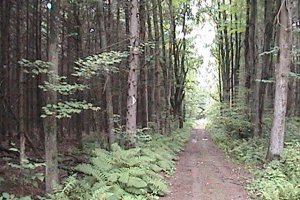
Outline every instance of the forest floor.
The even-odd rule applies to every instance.
[[[250,199],[247,194],[246,190],[244,188],[246,181],[249,177],[249,175],[243,167],[233,163],[225,158],[224,154],[215,146],[207,132],[202,129],[194,129],[184,151],[179,156],[179,160],[176,166],[176,172],[169,180],[169,185],[170,193],[166,196],[159,199],[162,200],[245,200]]]

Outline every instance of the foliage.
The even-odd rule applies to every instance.
[[[89,109],[95,111],[99,110],[101,108],[93,106],[94,105],[85,101],[70,100],[68,101],[59,102],[56,104],[48,104],[42,108],[44,114],[41,115],[42,118],[46,118],[45,117],[54,115],[57,118],[71,117],[71,115],[75,113],[79,113],[83,111],[83,110],[87,110]]]
[[[212,111],[209,116],[212,123],[208,123],[207,127],[215,143],[230,157],[238,161],[254,167],[254,180],[246,187],[253,195],[255,199],[272,200],[296,200],[300,198],[300,149],[299,118],[291,118],[287,120],[286,138],[284,156],[280,161],[274,161],[264,164],[265,157],[267,150],[267,138],[245,138],[237,137],[233,134],[240,134],[240,128],[245,125],[243,114],[234,113],[236,117],[232,118],[232,112],[223,112],[221,117],[214,111]],[[266,119],[262,129],[265,131],[269,131],[269,123],[273,120],[267,115],[265,115]],[[238,110],[236,108],[232,110]]]
[[[264,158],[266,152],[266,148],[267,144],[265,139],[251,138],[244,138],[244,136],[248,136],[250,127],[250,123],[244,117],[239,114],[241,109],[242,108],[235,108],[228,113],[225,111],[222,116],[216,115],[209,115],[210,119],[210,123],[207,124],[207,128],[212,136],[213,141],[217,144],[220,149],[221,149],[229,156],[240,162],[250,164],[256,164],[261,162]]]
[[[213,129],[213,132],[215,132],[214,130],[222,129],[225,133],[234,138],[247,138],[250,136],[251,130],[251,122],[250,122],[248,117],[245,113],[246,107],[244,104],[239,101],[238,101],[235,106],[231,108],[227,108],[228,106],[224,104],[215,104],[208,112],[208,119],[211,123],[207,124],[209,128]],[[222,109],[221,113],[220,114],[219,110]],[[220,123],[215,123],[217,121]]]
[[[16,164],[13,162],[8,162],[8,166],[12,168],[20,170],[20,171],[22,174],[21,178],[20,176],[16,177],[14,175],[9,178],[14,179],[15,179],[22,183],[23,184],[28,184],[33,186],[38,189],[38,185],[44,181],[44,175],[42,172],[38,172],[36,171],[45,165],[45,164],[32,161],[26,158],[23,158],[20,164]],[[19,152],[19,149],[15,148],[17,147],[13,147],[9,149],[11,151]],[[1,176],[0,178],[0,184],[1,182]],[[12,143],[13,146],[16,145]]]
[[[108,52],[104,52],[99,54],[92,55],[82,59],[78,59],[75,63],[78,67],[74,67],[76,72],[72,74],[73,76],[80,77],[89,78],[94,75],[98,74],[100,72],[105,73],[114,72],[118,72],[118,68],[114,65],[121,62],[124,57],[125,59],[128,55],[127,52],[111,51]]]
[[[253,193],[257,195],[257,197],[266,200],[278,200],[282,199],[287,200],[295,200],[300,199],[300,179],[299,181],[300,173],[300,142],[298,141],[291,142],[285,143],[286,146],[283,159],[279,161],[276,160],[266,164],[264,166],[261,170],[256,170],[256,180],[249,185],[248,189]]]
[[[44,85],[40,85],[39,88],[40,88],[45,92],[52,90],[57,92],[62,95],[68,95],[73,94],[77,91],[83,91],[86,89],[88,89],[88,86],[83,84],[79,84],[77,83],[71,84],[67,82],[66,81],[66,77],[62,76],[55,76],[56,82],[58,83],[54,84],[47,81],[44,82]]]
[[[138,147],[130,149],[122,149],[119,145],[114,144],[111,152],[98,148],[94,149],[89,163],[84,163],[77,166],[75,170],[83,172],[84,176],[79,176],[75,175],[68,177],[62,185],[56,189],[56,193],[50,197],[53,199],[107,199],[116,200],[120,199],[125,200],[136,199],[157,199],[157,196],[161,196],[167,193],[167,186],[161,173],[169,174],[173,172],[176,158],[176,154],[182,150],[183,146],[188,139],[188,127],[185,131],[176,131],[168,136],[164,136],[157,134],[153,134],[145,140],[141,141]]]
[[[42,172],[38,172],[34,171],[35,169],[40,168],[40,167],[46,165],[43,163],[37,163],[30,161],[27,159],[23,159],[22,162],[22,164],[18,164],[10,163],[8,164],[10,167],[22,170],[22,181],[26,182],[25,183],[33,185],[36,189],[37,188],[39,183],[44,181],[44,175]]]
[[[24,72],[35,75],[46,74],[51,81],[44,81],[42,85],[39,85],[39,88],[45,92],[50,91],[54,91],[61,95],[71,95],[79,91],[84,91],[90,88],[85,84],[79,83],[67,83],[67,77],[57,75],[51,71],[51,67],[53,67],[53,63],[40,60],[37,60],[32,62],[25,59],[19,60],[19,65],[23,68]],[[74,67],[75,71],[72,75],[80,79],[86,79],[100,72],[105,73],[111,71],[115,71],[118,69],[114,66],[121,62],[123,58],[127,57],[127,52],[109,51],[98,54],[89,56],[85,58],[76,61],[77,67]],[[96,107],[89,103],[85,101],[80,101],[73,99],[68,101],[61,101],[55,104],[48,104],[42,108],[43,113],[40,117],[54,116],[58,118],[71,117],[72,113],[73,114],[79,113],[84,110],[91,110],[96,111],[100,109],[99,107]]]
[[[1,193],[0,196],[0,200],[31,200],[33,199],[29,196],[19,197],[21,198],[16,197],[15,195],[4,192],[5,193]]]

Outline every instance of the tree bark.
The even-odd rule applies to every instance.
[[[128,79],[128,84],[129,88],[128,89],[127,106],[126,127],[126,131],[128,135],[129,143],[129,147],[135,146],[135,140],[137,125],[137,88],[137,72],[139,64],[139,16],[138,18],[139,10],[139,5],[138,0],[130,0],[130,11],[129,28],[130,44],[129,67],[130,69]]]
[[[155,60],[154,64],[155,78],[155,84],[154,82],[155,92],[154,96],[155,102],[154,100],[155,106],[155,110],[156,128],[159,133],[161,130],[161,68],[159,58],[160,60],[160,36],[159,31],[158,16],[157,9],[158,5],[157,4],[157,0],[152,0],[153,23],[154,27],[155,50],[154,55]]]
[[[114,128],[113,109],[112,90],[112,78],[109,71],[107,74],[105,74],[106,80],[105,94],[106,98],[106,109],[108,128],[108,133],[109,149],[111,149],[113,142],[114,144],[115,139]],[[107,36],[105,27],[104,8],[103,4],[103,0],[100,0],[99,3],[99,18],[100,22],[101,40],[101,47],[102,49],[106,49],[108,46]]]
[[[292,23],[291,21],[292,15],[291,11],[292,1],[281,0],[282,5],[279,11],[279,39],[278,41],[280,50],[278,60],[275,71],[276,75],[276,82],[274,106],[274,114],[273,125],[271,131],[269,147],[267,158],[270,160],[281,158],[283,152],[284,142],[285,121],[287,106],[288,80],[291,65],[292,61],[291,55],[292,45]]]
[[[262,125],[263,121],[262,121],[264,110],[264,105],[266,89],[266,85],[267,84],[262,81],[269,78],[268,69],[271,67],[273,54],[265,54],[262,58],[262,64],[261,81],[257,84],[259,84],[258,89],[258,100],[257,104],[258,108],[257,119],[256,124],[254,130],[254,135],[262,136]],[[273,0],[265,0],[264,9],[265,7],[264,14],[264,41],[263,52],[267,52],[271,51],[271,47],[273,43],[274,28],[273,24],[273,20],[275,16],[276,12],[275,14],[274,10],[277,9]]]
[[[139,84],[139,96],[138,100],[139,102],[138,106],[138,110],[141,110],[138,113],[138,118],[140,119],[140,123],[143,128],[148,126],[148,104],[147,99],[148,101],[148,96],[147,72],[148,69],[146,59],[147,61],[147,59],[146,55],[148,47],[146,43],[144,47],[143,45],[143,50],[140,55],[140,67],[141,65],[140,74],[140,80],[141,84]],[[146,10],[146,5],[145,7],[146,2],[144,0],[140,0],[140,41],[147,43],[146,42],[146,20],[147,16],[145,15],[149,14],[145,12]]]
[[[169,88],[169,70],[167,62],[166,45],[166,43],[164,33],[164,21],[163,10],[162,5],[163,1],[159,1],[161,2],[158,2],[159,13],[160,21],[161,43],[162,49],[162,60],[160,63],[162,71],[163,76],[164,92],[163,90],[164,96],[164,109],[165,113],[164,126],[164,132],[165,134],[170,132],[170,124],[169,119],[170,111]]]
[[[46,186],[46,192],[49,193],[53,192],[53,189],[56,184],[58,184],[58,164],[57,141],[57,121],[55,116],[49,116],[44,119],[45,144],[46,174],[45,172]],[[48,48],[49,56],[49,60],[52,64],[49,70],[51,71],[52,75],[49,75],[49,82],[55,84],[56,80],[53,75],[58,75],[58,62],[59,58],[58,49],[58,31],[60,0],[55,0],[51,2],[56,6],[50,10],[49,33],[49,50]],[[46,104],[57,104],[57,92],[53,91],[48,91],[46,95]]]

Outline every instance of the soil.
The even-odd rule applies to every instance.
[[[246,180],[249,176],[243,167],[233,163],[225,158],[224,154],[214,145],[210,137],[204,129],[194,129],[192,132],[191,139],[187,144],[185,150],[180,155],[179,161],[178,161],[175,174],[170,178],[169,183],[170,193],[166,196],[159,199],[161,200],[245,200],[250,199],[245,191],[244,187]]]

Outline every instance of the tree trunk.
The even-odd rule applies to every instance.
[[[147,102],[148,110],[148,117],[147,115],[148,121],[146,122],[153,122],[153,116],[155,112],[154,101],[155,88],[153,83],[154,81],[154,73],[152,73],[153,71],[152,63],[151,61],[147,63],[149,63],[149,68],[147,64],[146,69],[146,71],[145,76],[147,88],[147,94],[145,98]],[[153,40],[152,27],[151,16],[150,12],[147,12],[147,40],[151,42],[153,42],[154,38]],[[151,57],[154,53],[153,48],[149,45],[147,45],[147,56]],[[149,3],[145,2],[146,4],[146,10],[150,10],[153,8],[151,8]]]
[[[231,93],[230,92],[231,88],[230,87],[230,61],[231,63],[230,55],[230,51],[232,51],[232,49],[230,49],[230,44],[229,37],[230,34],[228,30],[229,28],[227,24],[227,13],[225,9],[222,13],[223,21],[224,24],[223,31],[224,47],[224,55],[223,53],[224,58],[224,62],[223,71],[224,75],[223,84],[223,95],[224,103],[226,103],[226,105],[230,106]],[[226,4],[225,0],[223,0],[223,5],[227,5]]]
[[[139,112],[138,117],[140,119],[140,123],[143,128],[148,126],[148,106],[147,102],[148,96],[147,72],[148,68],[147,67],[146,58],[147,60],[146,54],[148,46],[146,44],[143,48],[143,50],[140,55],[140,67],[141,65],[140,74],[140,80],[141,84],[139,84],[139,95],[138,102],[139,100],[138,108]],[[146,20],[147,14],[145,11],[145,6],[146,2],[144,0],[140,0],[140,41],[145,42],[146,42]]]
[[[246,72],[247,82],[246,89],[248,89],[247,93],[247,97],[246,97],[249,103],[251,120],[254,127],[253,134],[253,136],[259,136],[258,121],[257,101],[258,97],[258,92],[256,79],[258,75],[257,70],[257,63],[256,32],[256,27],[257,19],[256,21],[257,11],[257,2],[256,0],[252,0],[250,1],[249,28],[249,34],[248,41],[249,49],[247,57],[248,59],[246,63],[247,73]]]
[[[106,108],[108,128],[108,133],[109,149],[111,149],[111,147],[115,140],[114,128],[113,109],[112,90],[112,79],[109,71],[106,75],[106,86],[105,90],[106,102]],[[101,47],[102,49],[106,49],[108,47],[107,36],[106,32],[105,25],[104,11],[103,0],[100,0],[99,3],[99,18],[100,22],[101,42]]]
[[[271,67],[272,63],[272,59],[273,55],[271,54],[265,54],[262,58],[262,64],[261,81],[257,84],[259,84],[258,89],[258,100],[257,104],[258,108],[257,119],[256,123],[254,130],[254,135],[258,135],[261,136],[262,134],[262,125],[263,121],[262,121],[264,110],[264,105],[266,89],[266,82],[265,84],[263,80],[265,80],[269,78],[268,69]],[[275,16],[276,13],[273,11],[277,9],[273,0],[265,0],[265,3],[264,8],[265,6],[264,15],[264,41],[263,52],[267,52],[271,51],[271,47],[273,43],[274,28],[273,24],[273,20]]]
[[[296,83],[296,88],[297,94],[296,92],[295,103],[296,105],[300,105],[300,80],[298,79]],[[297,3],[297,14],[299,20],[300,18],[300,0],[298,0]],[[295,112],[295,116],[300,117],[300,106],[296,106]],[[300,74],[300,65],[298,64],[297,64],[295,69],[297,74]],[[295,47],[300,48],[300,38],[298,38],[297,41],[297,46]],[[296,59],[296,61],[300,62],[300,55],[298,55]]]
[[[154,56],[155,60],[154,64],[155,78],[155,82],[153,86],[155,87],[155,92],[154,97],[155,101],[155,110],[156,128],[159,133],[161,130],[161,73],[160,60],[159,62],[160,56],[160,38],[159,31],[158,16],[157,9],[158,5],[157,4],[157,0],[152,0],[153,21],[154,29],[155,49]]]
[[[161,2],[158,2],[159,13],[160,21],[161,42],[162,48],[162,60],[160,63],[162,70],[163,76],[164,92],[163,90],[164,96],[164,109],[165,113],[164,126],[164,132],[165,134],[170,132],[170,124],[169,120],[170,110],[169,89],[169,69],[167,63],[166,45],[164,33],[164,21],[163,10],[162,5],[163,1],[159,1]]]
[[[23,69],[24,68],[20,67],[19,78],[19,85],[20,83],[19,90],[19,125],[20,143],[20,160],[21,166],[26,157],[25,152],[25,117],[24,119],[25,115],[24,109],[25,105],[25,93],[24,95],[25,89],[25,82]]]
[[[128,79],[128,84],[129,88],[128,89],[127,106],[126,127],[126,131],[128,135],[129,143],[129,147],[135,146],[135,139],[137,126],[136,125],[137,120],[136,116],[137,112],[137,72],[139,64],[139,20],[138,13],[139,5],[138,0],[131,0],[130,5],[130,17],[129,22],[130,42],[129,67],[130,69]]]
[[[238,99],[239,91],[239,82],[240,68],[241,50],[241,36],[242,34],[237,31],[235,33],[235,63],[233,75],[234,79],[234,85],[235,89],[234,94],[234,98],[235,100]],[[241,23],[238,18],[241,17],[236,13],[235,12],[234,19],[236,23],[236,28],[237,30],[242,26]],[[237,102],[233,101],[233,105],[234,104]],[[236,6],[238,6],[237,4]]]
[[[283,152],[284,142],[285,121],[287,106],[288,79],[290,70],[290,66],[292,61],[291,57],[292,39],[292,25],[291,21],[292,17],[291,11],[292,1],[288,1],[282,0],[282,5],[279,11],[279,24],[280,28],[279,33],[279,46],[280,50],[278,64],[277,62],[275,71],[276,75],[276,82],[274,106],[274,115],[273,124],[270,137],[269,149],[268,151],[267,158],[270,160],[278,158],[281,158]]]
[[[53,190],[53,188],[58,182],[58,172],[57,137],[57,121],[55,116],[49,116],[44,119],[45,144],[45,149],[46,171],[45,175],[46,183],[46,192],[50,194]],[[51,2],[55,5],[50,11],[49,38],[49,50],[48,48],[49,56],[49,60],[52,64],[49,70],[51,71],[52,75],[49,75],[49,82],[55,84],[57,80],[55,79],[54,75],[58,75],[58,61],[59,57],[58,52],[58,35],[60,0],[55,0]],[[57,92],[49,90],[46,95],[46,104],[57,104]]]

